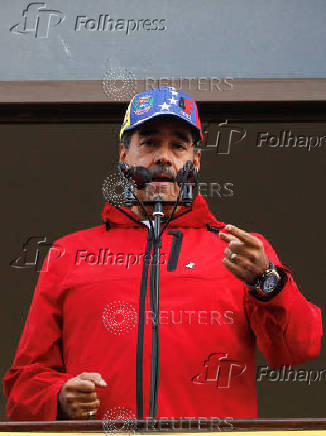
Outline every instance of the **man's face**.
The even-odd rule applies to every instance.
[[[194,163],[195,168],[199,171],[200,167],[200,150],[194,153],[191,129],[185,122],[176,118],[158,119],[150,120],[135,130],[131,138],[129,150],[126,149],[123,144],[120,144],[120,162],[125,162],[132,166],[143,166],[150,170],[153,179],[152,183],[143,190],[137,190],[137,195],[143,200],[150,200],[155,196],[159,195],[165,200],[174,201],[177,197],[179,189],[177,184],[174,180],[179,169],[181,169],[188,159]]]

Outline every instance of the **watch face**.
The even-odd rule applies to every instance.
[[[265,293],[269,293],[274,291],[277,286],[279,279],[276,274],[268,274],[264,281],[262,285],[262,289]]]

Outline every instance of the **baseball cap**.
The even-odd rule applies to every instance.
[[[183,120],[193,127],[198,135],[198,139],[203,140],[202,130],[197,105],[195,100],[185,93],[173,87],[166,86],[162,86],[144,91],[136,95],[132,98],[126,111],[123,123],[120,132],[120,141],[124,132],[133,129],[147,121],[156,117],[164,115],[171,115]]]

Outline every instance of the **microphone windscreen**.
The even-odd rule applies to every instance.
[[[130,168],[131,168],[129,164],[121,162],[118,163],[118,168],[120,172],[126,176],[130,175],[129,174]]]
[[[152,181],[152,177],[150,172],[147,168],[140,166],[138,166],[133,169],[133,172],[132,177],[136,184],[139,189],[140,187],[140,189],[144,187],[146,183],[150,183]]]
[[[192,183],[197,184],[198,178],[198,173],[192,161],[188,160],[184,165],[177,173],[176,180],[179,186],[183,183]]]

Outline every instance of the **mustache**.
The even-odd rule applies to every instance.
[[[156,165],[148,169],[152,177],[152,178],[159,175],[163,174],[166,176],[173,178],[174,181],[176,178],[176,174],[174,170],[172,168],[165,165],[159,165],[161,164],[157,165]]]

